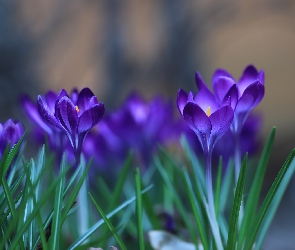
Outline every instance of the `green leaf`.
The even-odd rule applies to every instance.
[[[72,250],[73,250],[80,245],[92,234],[105,222],[103,219],[102,219],[97,222],[91,227],[89,228],[87,232],[78,239],[67,249]],[[132,197],[132,198],[126,201],[119,206],[107,215],[105,216],[109,219],[110,218],[117,213],[136,200],[136,197]],[[141,192],[144,193],[151,189],[153,186],[154,185],[150,185]]]
[[[9,167],[14,159],[16,155],[17,154],[23,140],[26,134],[26,131],[25,131],[22,136],[16,144],[12,147],[7,156],[8,157],[3,157],[4,162],[2,166],[2,160],[1,163],[0,168],[2,172],[1,171],[1,176],[3,176],[4,177],[6,173],[7,172]],[[5,153],[4,156],[6,156]]]
[[[65,178],[62,178],[58,185],[56,189],[53,218],[52,227],[52,233],[50,239],[50,243],[51,249],[59,249],[60,245],[60,241],[61,227],[62,224],[61,219],[61,214],[63,197],[64,179]],[[60,174],[61,176],[64,171],[66,163],[66,154],[63,154],[63,156],[60,170]]]
[[[230,220],[229,230],[228,234],[227,247],[228,250],[234,250],[236,245],[236,239],[238,231],[238,219],[240,214],[240,210],[242,202],[243,194],[244,190],[244,186],[246,178],[247,161],[248,155],[246,154],[242,163],[242,167],[239,176],[234,196],[234,200],[231,213]]]
[[[123,250],[127,250],[127,249],[124,243],[120,237],[119,236],[116,230],[108,218],[100,207],[95,200],[91,194],[89,193],[90,196],[95,206],[101,215],[103,219],[109,228],[110,230],[113,234],[119,245]]]
[[[258,231],[265,216],[270,206],[273,199],[276,194],[285,175],[288,169],[294,158],[295,154],[295,149],[292,150],[292,151],[285,162],[283,166],[279,172],[265,198],[258,212],[257,216],[254,217],[254,223],[250,230],[248,231],[249,233],[249,238],[248,236],[246,242],[245,247],[245,249],[252,249],[252,247],[256,238]]]
[[[241,248],[245,239],[245,237],[250,227],[254,223],[254,218],[253,214],[255,214],[257,210],[258,203],[262,185],[264,179],[265,173],[270,157],[274,141],[276,130],[274,126],[271,132],[266,143],[259,161],[255,176],[250,189],[248,197],[245,204],[245,211],[240,230],[239,234],[238,245],[238,249],[242,249]]]
[[[159,171],[163,179],[166,186],[167,186],[167,190],[169,190],[170,191],[178,209],[184,221],[186,228],[189,230],[191,238],[193,239],[195,244],[197,245],[198,244],[197,240],[195,236],[195,231],[192,226],[191,222],[188,217],[187,214],[187,212],[182,201],[179,196],[174,187],[174,186],[170,180],[160,161],[156,156],[155,159],[155,164]]]
[[[46,191],[38,202],[34,208],[34,209],[31,214],[27,217],[27,219],[24,223],[20,225],[17,232],[13,238],[13,240],[10,246],[11,249],[15,249],[18,244],[18,242],[22,239],[23,235],[26,231],[38,213],[41,208],[51,195],[54,191],[56,187],[64,176],[65,174],[64,172],[63,174],[58,176],[56,180],[48,187]],[[16,219],[13,220],[7,231],[4,235],[3,240],[0,245],[0,249],[4,249],[4,245],[6,240],[8,239],[11,232],[15,226],[19,222],[18,217],[20,216],[16,216]],[[20,210],[24,208],[26,204],[26,200],[24,200],[24,203],[22,203]],[[17,214],[20,215],[20,213]]]
[[[76,185],[70,196],[67,201],[65,206],[62,212],[61,221],[61,225],[63,224],[66,218],[69,211],[72,207],[78,194],[81,187],[87,175],[92,162],[92,159],[90,159],[85,170],[82,174],[82,176]],[[82,165],[80,164],[79,168],[83,169],[82,168]]]
[[[136,182],[136,209],[138,226],[137,230],[138,230],[139,249],[141,250],[145,250],[144,243],[143,226],[143,220],[142,216],[143,210],[142,205],[141,186],[141,179],[139,170],[137,167],[135,176]]]
[[[264,239],[264,238],[277,210],[278,206],[279,206],[284,194],[287,187],[295,171],[295,161],[294,158],[286,173],[274,197],[268,210],[264,220],[261,226],[261,229],[256,242],[255,243],[255,249],[260,250]]]
[[[215,207],[216,216],[218,219],[219,213],[220,198],[221,186],[222,170],[222,157],[220,157],[218,169],[216,184],[216,188],[215,197],[214,195],[215,199],[214,201]]]
[[[185,184],[188,196],[189,199],[191,204],[195,220],[196,220],[197,227],[199,231],[202,245],[205,250],[208,250],[209,248],[209,242],[207,238],[206,237],[206,232],[204,224],[203,217],[204,216],[201,211],[200,206],[195,196],[193,188],[188,174],[187,169],[183,168],[183,172],[185,180]]]

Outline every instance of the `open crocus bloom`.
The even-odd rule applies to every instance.
[[[99,103],[96,97],[89,88],[85,88],[77,95],[72,95],[72,99],[70,99],[67,93],[64,89],[60,91],[55,104],[54,111],[42,96],[38,96],[38,110],[40,115],[44,120],[57,127],[61,129],[65,132],[69,139],[76,155],[81,153],[82,148],[82,144],[88,131],[100,121],[104,113],[104,103]]]
[[[191,91],[188,95],[184,90],[180,89],[178,93],[177,103],[179,111],[189,126],[196,134],[201,144],[206,157],[210,157],[215,144],[224,134],[229,128],[232,122],[234,116],[233,111],[230,105],[226,104],[220,107],[214,95],[209,90],[206,85],[202,85],[199,91],[194,98]]]
[[[230,104],[234,111],[233,131],[239,133],[241,130],[245,121],[251,110],[257,106],[263,98],[265,90],[264,89],[264,71],[262,70],[258,72],[254,66],[250,65],[245,68],[245,70],[240,78],[237,83],[234,78],[225,70],[221,69],[216,70],[213,76],[212,82],[213,84],[213,89],[220,105],[230,101]],[[196,77],[199,86],[204,84],[198,73]]]

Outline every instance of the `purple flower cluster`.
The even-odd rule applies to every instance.
[[[114,111],[106,113],[101,121],[104,109],[102,104],[98,103],[92,92],[88,89],[84,89],[79,93],[75,89],[71,94],[71,98],[69,98],[63,89],[58,95],[50,91],[43,97],[39,96],[37,104],[31,101],[30,97],[24,96],[22,99],[23,106],[28,116],[35,124],[33,131],[38,142],[41,144],[45,143],[44,136],[48,137],[50,149],[55,152],[60,160],[62,152],[66,151],[71,161],[73,158],[73,147],[75,155],[83,153],[87,160],[93,157],[95,167],[101,171],[109,169],[109,166],[121,165],[126,158],[131,148],[134,152],[138,163],[142,166],[146,167],[151,163],[153,154],[157,152],[158,144],[167,145],[178,139],[181,132],[177,127],[177,122],[173,119],[174,115],[173,105],[160,97],[156,97],[148,101],[144,100],[139,94],[131,94],[120,108]]]

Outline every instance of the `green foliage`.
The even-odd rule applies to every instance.
[[[190,147],[185,137],[181,139],[184,154],[181,158],[168,152],[160,146],[160,153],[154,156],[154,162],[149,168],[143,169],[134,164],[132,151],[128,156],[122,167],[113,172],[111,177],[102,175],[97,176],[95,184],[87,185],[90,168],[94,167],[91,160],[86,164],[83,160],[75,170],[67,162],[67,155],[63,156],[61,163],[56,167],[43,146],[35,159],[26,160],[23,155],[21,144],[24,139],[24,135],[18,143],[11,148],[7,146],[0,163],[0,249],[86,249],[90,247],[99,247],[108,248],[112,245],[116,245],[121,249],[152,249],[146,236],[150,230],[157,230],[158,241],[163,245],[175,244],[188,249],[193,245],[198,249],[212,250],[216,248],[208,211],[205,168]],[[214,186],[214,207],[222,240],[221,249],[261,249],[265,236],[295,169],[295,149],[291,152],[265,197],[261,197],[261,191],[275,136],[276,129],[273,128],[265,145],[257,166],[252,166],[246,154],[243,160],[238,182],[234,183],[232,163],[224,171],[221,158],[218,166],[213,166]],[[82,204],[76,204],[82,185],[86,184],[87,191],[86,196],[90,195],[89,212],[86,219],[92,223],[81,236],[77,229],[79,223],[77,211]],[[177,237],[163,231],[168,230],[166,215],[173,221],[173,230]],[[246,173],[254,167],[254,177]],[[258,205],[262,199],[262,206]]]

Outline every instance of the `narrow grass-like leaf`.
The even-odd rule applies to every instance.
[[[91,158],[87,165],[85,170],[82,174],[82,175],[68,199],[64,208],[62,212],[61,219],[61,225],[63,224],[66,218],[69,211],[72,207],[78,194],[81,187],[87,175],[92,162],[92,160]],[[80,164],[80,166],[79,169],[81,166]]]
[[[216,189],[214,198],[216,199],[214,199],[215,209],[216,216],[218,219],[219,213],[220,197],[221,184],[222,170],[222,157],[220,157],[219,162],[217,177],[216,184]]]
[[[188,158],[192,166],[195,173],[195,177],[197,178],[197,184],[202,196],[204,194],[204,190],[206,190],[206,184],[205,179],[206,181],[204,169],[202,165],[200,163],[196,156],[192,151],[185,136],[182,136],[181,139],[181,144],[184,150],[184,151]]]
[[[199,231],[202,245],[205,250],[208,250],[209,248],[209,242],[207,238],[206,237],[206,233],[204,225],[203,216],[203,215],[201,212],[200,206],[195,196],[193,188],[188,174],[187,169],[184,169],[183,167],[183,172],[185,180],[185,184],[188,196],[189,199],[191,204],[195,220],[196,220],[197,227]]]
[[[270,225],[273,219],[278,207],[279,206],[284,194],[287,187],[295,171],[295,161],[293,157],[293,160],[286,173],[271,203],[264,220],[261,226],[261,230],[258,236],[257,241],[255,241],[255,249],[257,250],[261,249],[262,244],[265,236]]]
[[[103,219],[107,225],[120,246],[122,250],[127,250],[127,249],[123,241],[112,224],[103,211],[97,203],[91,194],[89,193],[90,196],[95,206],[99,212]]]
[[[63,197],[64,179],[65,178],[62,178],[58,185],[56,189],[54,207],[54,212],[52,221],[52,233],[50,239],[51,250],[52,249],[59,249],[60,245],[60,231],[62,223],[61,222],[61,214]],[[64,171],[66,163],[66,154],[63,154],[63,156],[60,171],[61,175]]]
[[[9,142],[6,146],[4,151],[1,157],[0,166],[0,178],[1,180],[3,176],[4,178],[6,174],[5,167],[5,166],[7,159],[10,149],[10,144]]]
[[[230,250],[234,250],[236,245],[236,241],[238,230],[238,220],[240,212],[242,201],[244,189],[244,186],[246,178],[247,161],[248,155],[246,154],[242,163],[242,167],[239,176],[235,191],[234,198],[234,200],[230,217],[230,222],[228,236],[227,245],[227,249]]]
[[[10,249],[15,249],[18,244],[19,240],[21,239],[23,235],[26,231],[32,221],[36,216],[41,208],[51,195],[54,191],[56,187],[64,176],[66,174],[64,173],[60,175],[59,175],[56,180],[52,183],[38,202],[34,208],[34,209],[27,219],[18,229],[17,233],[14,237],[10,247],[12,248]],[[6,239],[10,236],[6,235],[10,233],[8,230],[7,234],[4,235],[4,239]],[[4,245],[0,245],[0,249],[3,249]],[[13,224],[17,223],[15,220]]]
[[[245,247],[246,245],[245,249],[252,249],[252,247],[256,238],[258,231],[263,220],[270,206],[273,199],[276,194],[279,187],[288,169],[294,158],[295,154],[295,149],[292,150],[292,151],[285,162],[283,166],[279,172],[265,198],[258,212],[257,216],[255,216],[254,221],[253,227],[248,231],[249,233],[249,239],[247,236]]]
[[[73,185],[75,184],[76,180],[79,175],[81,169],[78,167],[75,171],[73,175],[71,177],[67,185],[64,190],[63,195],[63,199],[64,199]],[[52,221],[53,213],[54,213],[53,208],[48,215],[44,222],[44,228],[48,228],[51,223],[52,225]],[[40,236],[38,236],[35,244],[33,248],[34,249],[36,249],[37,245],[38,244],[40,240]]]
[[[26,134],[26,131],[25,131],[17,143],[14,145],[13,146],[10,150],[7,156],[7,158],[6,158],[3,166],[0,167],[3,168],[2,176],[3,175],[5,175],[8,169],[15,157],[18,152],[19,149],[24,138]]]
[[[238,249],[241,249],[242,245],[245,240],[245,236],[248,230],[254,221],[254,218],[253,214],[255,214],[257,210],[258,203],[262,185],[264,179],[265,173],[270,157],[274,141],[276,130],[274,126],[268,138],[264,148],[258,164],[254,179],[251,186],[247,200],[245,206],[245,210],[239,234],[238,245]]]
[[[142,205],[141,186],[141,179],[139,169],[138,167],[136,170],[135,178],[136,182],[136,206],[137,220],[138,226],[137,228],[138,232],[139,248],[140,250],[144,250],[145,249],[144,244],[143,225],[143,210]]]
[[[103,224],[104,224],[104,220],[102,219],[97,222],[91,227],[89,228],[87,232],[78,239],[67,249],[72,250],[73,250],[80,245],[94,232]],[[107,215],[105,216],[109,219],[110,218],[117,213],[136,200],[136,197],[133,197],[123,203]],[[142,191],[142,194],[146,192],[152,188],[153,186],[154,185],[150,185]]]
[[[16,215],[15,205],[12,195],[13,195],[10,190],[10,188],[9,188],[6,180],[3,176],[1,182],[3,186],[3,190],[5,194],[6,200],[7,198],[7,203],[11,212],[12,217],[15,217]]]
[[[222,180],[221,190],[220,195],[220,204],[219,209],[220,213],[223,213],[225,210],[229,200],[228,198],[234,187],[232,187],[233,180],[234,166],[233,164],[229,164],[227,168],[224,176]]]
[[[160,161],[156,156],[155,159],[155,163],[164,181],[164,182],[168,189],[173,195],[173,197],[175,200],[176,205],[181,215],[187,229],[189,230],[191,238],[193,239],[195,244],[197,245],[198,244],[197,240],[195,236],[195,232],[189,219],[187,215],[187,212],[179,196],[169,178]]]

